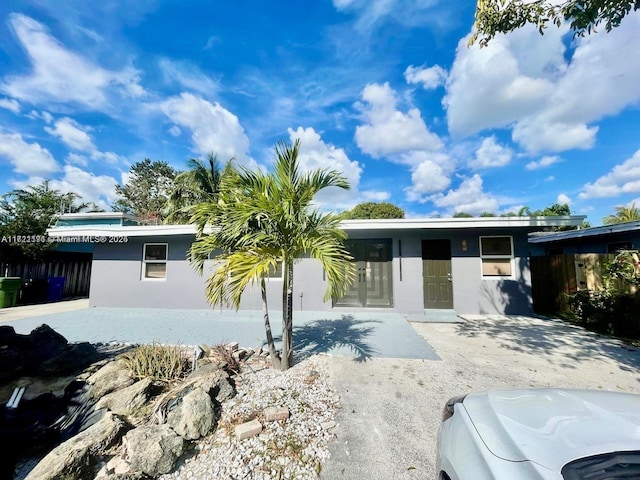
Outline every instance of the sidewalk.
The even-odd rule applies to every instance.
[[[57,313],[67,312],[77,310],[89,308],[89,299],[84,298],[82,299],[67,300],[53,303],[34,305],[26,305],[4,308],[0,308],[0,325],[5,322]]]

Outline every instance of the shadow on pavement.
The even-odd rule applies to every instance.
[[[377,320],[357,320],[351,315],[343,315],[337,319],[319,319],[293,328],[293,334],[294,350],[298,361],[318,353],[338,353],[342,350],[349,350],[354,356],[355,362],[365,362],[379,353],[368,341],[376,329],[372,326],[366,326],[364,324],[383,323]],[[281,335],[273,339],[280,343]]]
[[[471,338],[486,335],[499,342],[501,347],[522,353],[537,354],[553,354],[562,361],[563,366],[574,368],[577,363],[604,357],[618,362],[624,371],[637,371],[640,367],[640,349],[625,344],[620,340],[596,334],[577,326],[566,323],[560,320],[543,317],[493,316],[489,317],[477,318],[472,317],[466,322],[457,326],[457,334]]]

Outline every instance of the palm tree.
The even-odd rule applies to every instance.
[[[616,213],[603,218],[603,225],[609,225],[623,223],[633,221],[640,220],[640,209],[636,208],[633,202],[630,206],[616,206],[615,209]]]
[[[192,158],[187,163],[188,169],[180,173],[175,177],[173,186],[164,210],[165,223],[188,223],[191,215],[191,208],[197,204],[212,201],[219,191],[220,183],[224,170],[220,170],[217,156],[213,153],[209,153],[206,162]],[[233,157],[227,162],[228,166],[233,161]]]
[[[306,173],[300,173],[298,158],[300,141],[292,145],[281,142],[275,148],[276,159],[273,173],[243,169],[229,169],[222,179],[218,196],[214,202],[200,204],[194,207],[192,219],[198,230],[197,238],[190,250],[189,258],[196,269],[202,274],[204,261],[213,252],[220,252],[215,256],[218,266],[207,280],[206,296],[211,305],[231,305],[238,310],[242,293],[249,284],[260,283],[266,334],[273,366],[286,371],[293,363],[293,266],[296,261],[306,255],[322,262],[328,281],[325,300],[345,294],[355,275],[352,259],[344,247],[345,234],[339,227],[339,215],[323,213],[311,207],[313,199],[318,192],[328,187],[350,188],[344,176],[333,170],[318,170]],[[278,355],[275,348],[269,320],[265,277],[281,262],[283,266],[282,309],[282,354]],[[206,228],[211,225],[214,229],[208,233]]]

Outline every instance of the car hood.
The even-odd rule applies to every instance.
[[[483,442],[494,455],[509,461],[531,461],[557,472],[567,463],[576,459],[605,452],[640,450],[640,395],[601,391],[557,389],[496,391],[470,394],[463,400],[463,405]]]

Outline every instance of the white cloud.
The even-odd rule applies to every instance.
[[[588,183],[583,187],[583,191],[579,194],[579,198],[583,199],[609,197],[613,197],[628,193],[635,193],[640,192],[640,150],[637,150],[633,156],[621,164],[617,165],[607,174],[598,178],[594,183]]]
[[[44,127],[45,131],[53,136],[58,138],[71,149],[81,152],[88,153],[93,160],[102,160],[114,164],[126,161],[125,158],[113,152],[102,152],[98,150],[88,132],[92,130],[92,127],[85,126],[68,117],[63,117],[55,122],[53,127]],[[79,158],[85,158],[77,156],[71,158],[72,163],[78,163]]]
[[[543,37],[533,28],[522,28],[508,35],[498,35],[486,48],[466,47],[466,38],[460,41],[454,63],[451,69],[444,102],[450,131],[456,138],[491,128],[513,128],[513,140],[530,152],[559,151],[576,148],[587,149],[593,146],[598,129],[593,123],[608,115],[613,115],[640,100],[640,56],[636,54],[637,33],[640,29],[640,12],[631,12],[620,26],[608,33],[601,31],[575,40],[575,49],[571,58],[565,58],[566,49],[563,37],[569,27],[548,29]]]
[[[184,61],[176,61],[168,59],[163,59],[159,61],[159,66],[166,82],[171,83],[176,83],[185,89],[202,94],[205,96],[210,96],[216,93],[219,89],[219,85],[206,75],[195,65],[190,62]]]
[[[424,89],[434,89],[445,84],[447,77],[447,71],[438,65],[435,65],[431,67],[415,67],[411,65],[405,70],[404,75],[408,84],[421,84]]]
[[[445,190],[450,185],[451,181],[448,174],[444,171],[442,167],[435,162],[430,160],[425,160],[419,164],[412,174],[412,186],[405,188],[406,197],[408,201],[415,201],[423,203],[431,199],[425,195]]]
[[[501,167],[509,164],[513,155],[513,150],[498,143],[494,135],[490,137],[484,138],[480,146],[476,151],[475,158],[470,161],[470,166],[473,168],[484,168]]]
[[[168,131],[172,136],[177,137],[181,135],[181,130],[177,125],[173,125]]]
[[[4,108],[11,111],[17,115],[20,111],[20,106],[19,102],[14,99],[4,98],[0,98],[0,108]]]
[[[386,83],[382,84],[368,84],[362,92],[362,100],[366,103],[360,106],[365,124],[356,127],[355,138],[358,148],[376,158],[417,150],[427,150],[434,151],[443,148],[443,143],[437,135],[429,131],[421,116],[420,111],[415,107],[404,113],[397,109],[398,100],[395,91]]]
[[[33,103],[76,103],[92,109],[106,109],[111,108],[108,97],[111,90],[122,95],[136,98],[145,94],[144,90],[139,84],[139,73],[129,66],[120,71],[112,71],[104,69],[79,54],[69,50],[50,34],[45,26],[27,16],[19,14],[10,14],[10,23],[18,40],[28,55],[32,65],[32,71],[26,75],[16,75],[6,76],[0,86],[0,91],[22,101]]]
[[[299,138],[301,143],[299,155],[300,166],[303,171],[310,171],[318,169],[328,169],[337,171],[345,176],[351,187],[350,191],[334,188],[327,189],[319,194],[316,200],[321,204],[342,208],[351,203],[353,198],[357,196],[360,179],[363,170],[358,162],[349,159],[344,149],[325,143],[313,128],[299,127],[295,130],[288,128],[289,137],[292,142]]]
[[[565,194],[562,193],[558,195],[556,202],[559,204],[565,204],[570,205],[572,202],[571,198]]]
[[[361,196],[364,201],[371,202],[384,202],[388,201],[391,197],[390,193],[386,191],[376,191],[370,190],[368,191],[364,191]]]
[[[37,143],[26,143],[20,134],[4,133],[0,131],[0,156],[9,160],[13,167],[13,171],[19,174],[36,177],[45,177],[60,170],[60,167],[52,155],[47,149],[42,147]]]
[[[526,164],[525,167],[526,170],[535,170],[549,167],[554,164],[562,161],[561,157],[557,156],[544,156],[536,161],[532,161]]]
[[[68,117],[63,117],[55,122],[54,127],[44,127],[46,132],[61,139],[67,146],[75,150],[86,152],[96,151],[96,149],[91,138],[87,132],[91,130],[91,128],[79,124],[74,120]]]
[[[68,164],[76,165],[79,166],[83,167],[87,167],[89,163],[88,159],[85,156],[77,154],[78,153],[70,152],[65,159]]]
[[[219,158],[225,161],[233,157],[240,163],[250,166],[255,166],[255,162],[248,157],[249,140],[237,116],[227,110],[218,103],[213,103],[189,93],[183,93],[179,96],[172,97],[161,104],[160,108],[171,121],[180,126],[190,129],[192,133],[192,139],[195,151],[205,155],[211,152],[217,154]]]
[[[498,201],[492,196],[483,191],[483,182],[481,177],[477,173],[473,177],[464,179],[457,189],[450,190],[445,194],[439,194],[431,196],[430,199],[436,206],[447,209],[448,213],[462,212],[474,215],[478,215],[484,212],[496,212],[498,209]]]
[[[118,183],[115,178],[105,175],[96,175],[72,165],[65,165],[62,179],[52,179],[49,185],[53,188],[64,192],[69,191],[76,193],[82,197],[81,202],[94,202],[100,207],[106,210],[110,210],[110,207],[116,199],[115,186]]]

